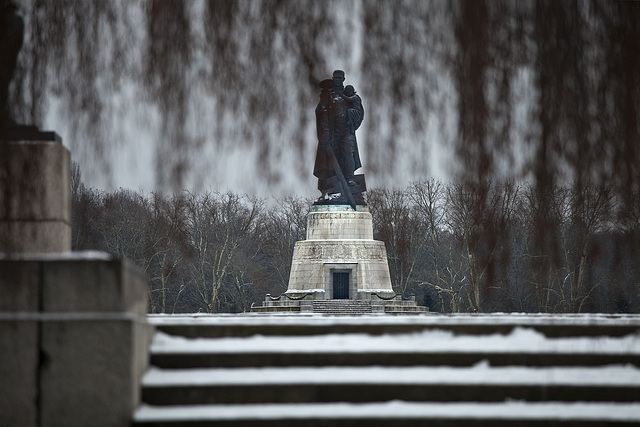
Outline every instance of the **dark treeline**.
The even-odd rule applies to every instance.
[[[404,294],[415,293],[419,303],[429,306],[431,311],[454,312],[498,311],[547,312],[639,312],[640,306],[640,197],[636,198],[635,209],[622,209],[614,193],[609,186],[587,185],[573,188],[555,187],[544,205],[548,210],[541,214],[542,204],[535,187],[510,183],[448,184],[428,179],[402,189],[376,189],[369,192],[368,199],[374,222],[374,238],[385,241],[394,290]],[[133,260],[149,277],[150,312],[159,313],[190,312],[243,312],[263,299],[266,293],[277,294],[286,291],[294,242],[305,238],[307,216],[311,200],[291,198],[274,203],[237,194],[210,192],[197,195],[186,192],[172,197],[154,193],[145,195],[128,190],[104,192],[87,188],[81,183],[79,168],[74,164],[72,184],[73,210],[73,250],[98,249]],[[558,235],[546,236],[547,230],[537,230],[540,214]]]
[[[239,312],[248,311],[252,303],[263,299],[266,293],[280,293],[286,291],[294,241],[305,239],[306,215],[310,202],[293,198],[284,200],[276,206],[266,210],[264,200],[234,194],[213,192],[197,195],[186,192],[176,196],[166,196],[156,193],[146,195],[123,189],[107,192],[86,188],[80,179],[80,170],[75,162],[72,173],[72,208],[73,250],[99,250],[134,261],[149,277],[150,311],[156,313],[191,312]]]

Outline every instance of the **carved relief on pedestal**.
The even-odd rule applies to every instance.
[[[311,245],[304,245],[300,244],[295,247],[294,253],[294,258],[309,260],[319,260],[323,259],[323,247],[317,244]]]
[[[333,247],[334,251],[333,258],[336,259],[345,259],[349,257],[349,252],[347,248],[344,244],[340,244],[338,245]]]
[[[331,242],[327,241],[323,242],[314,241],[312,245],[301,242],[297,244],[294,250],[294,259],[313,261],[336,260],[350,260],[354,261],[363,260],[381,260],[386,261],[386,253],[384,245],[373,243],[343,243]]]
[[[386,254],[385,250],[384,245],[372,244],[366,244],[365,247],[370,259],[382,260],[382,259],[386,260]]]

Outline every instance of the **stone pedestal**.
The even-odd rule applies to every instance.
[[[384,297],[390,297],[395,295],[391,285],[389,270],[384,242],[373,240],[372,217],[366,206],[357,206],[357,211],[346,205],[323,205],[313,206],[308,216],[307,239],[296,243],[294,250],[287,295],[293,297],[300,297],[311,292],[315,299],[371,299],[372,292]]]
[[[51,136],[52,140],[42,141],[0,141],[0,252],[9,253],[33,253],[62,252],[71,250],[70,158],[70,153],[60,142],[59,137],[53,133],[42,133]]]
[[[286,293],[275,298],[268,294],[261,306],[253,306],[251,311],[256,313],[291,312],[339,315],[388,314],[417,314],[426,312],[426,307],[418,306],[413,296],[406,299],[392,289],[385,246],[384,242],[373,240],[372,217],[366,206],[357,205],[356,211],[347,205],[313,205],[308,216],[306,240],[295,243],[288,287]]]

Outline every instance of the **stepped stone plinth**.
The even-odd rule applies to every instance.
[[[371,299],[371,293],[377,293],[386,297],[390,297],[396,295],[391,286],[390,277],[384,242],[373,240],[372,218],[367,206],[357,206],[357,211],[345,205],[335,206],[313,206],[308,216],[307,231],[307,239],[295,244],[287,295],[297,297],[310,293],[314,293],[314,299]]]
[[[363,310],[354,310],[354,305],[345,301],[373,301],[376,308],[365,312],[381,313],[385,311],[384,306],[392,301],[396,302],[393,311],[424,312],[424,307],[417,308],[415,301],[403,301],[392,288],[385,246],[384,242],[373,239],[372,217],[367,206],[357,205],[355,209],[347,205],[313,205],[308,216],[306,240],[296,242],[294,249],[288,287],[285,293],[275,299],[268,295],[262,306],[252,308],[255,312],[278,311],[327,312],[318,304],[312,305],[307,301],[332,300],[342,300],[342,304],[336,306],[332,313],[355,314],[364,314]]]

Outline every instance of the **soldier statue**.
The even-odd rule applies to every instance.
[[[341,70],[335,70],[332,79],[327,79],[320,82],[321,93],[319,102],[316,109],[316,119],[318,143],[314,168],[314,174],[318,179],[318,188],[322,194],[315,204],[351,204],[355,209],[355,204],[364,204],[364,199],[362,194],[366,189],[363,175],[355,175],[355,171],[362,166],[355,133],[362,123],[364,116],[364,110],[361,100],[352,85],[344,87],[345,73]]]

